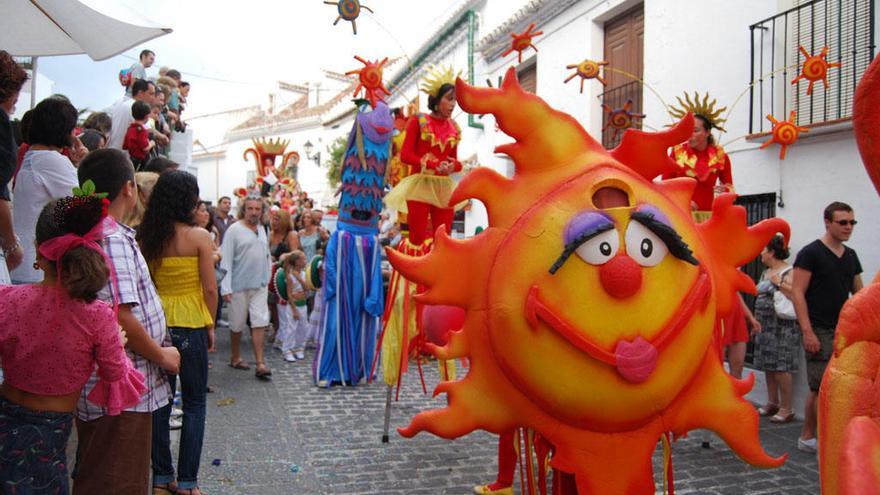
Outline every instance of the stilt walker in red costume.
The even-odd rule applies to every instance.
[[[451,68],[442,69],[430,67],[420,89],[427,94],[430,113],[416,113],[409,118],[404,131],[405,136],[400,152],[400,159],[409,172],[385,198],[386,208],[406,214],[410,234],[399,245],[397,250],[411,256],[421,256],[430,252],[434,232],[442,226],[450,234],[455,210],[449,204],[455,184],[450,175],[463,169],[457,158],[457,146],[461,139],[461,130],[451,115],[456,106],[455,85],[456,75]],[[395,271],[391,275],[383,320],[383,328],[379,343],[383,378],[388,386],[384,442],[388,437],[391,389],[396,385],[399,392],[402,374],[407,370],[408,358],[412,351],[421,352],[426,340],[421,328],[420,308],[411,297],[416,291],[416,285]],[[438,362],[442,380],[455,379],[455,365],[453,361]],[[423,390],[427,390],[421,376]]]
[[[442,225],[450,233],[455,209],[447,205],[455,185],[449,174],[461,171],[462,166],[457,157],[457,146],[461,139],[461,131],[458,125],[451,117],[456,104],[454,83],[455,77],[451,69],[439,70],[432,68],[422,87],[428,95],[429,114],[420,113],[410,118],[406,130],[406,135],[401,154],[402,161],[410,167],[410,173],[384,198],[388,207],[407,213],[409,225],[409,243],[416,247],[420,247],[433,236],[433,232]],[[429,230],[429,216],[431,221]]]
[[[674,108],[670,113],[674,118],[679,118],[689,112],[694,114],[695,120],[694,130],[688,141],[673,147],[670,155],[679,167],[676,171],[665,174],[663,178],[690,177],[698,181],[692,198],[693,215],[696,222],[705,222],[710,218],[712,205],[716,193],[734,193],[730,158],[720,145],[716,143],[711,131],[717,129],[724,131],[722,124],[726,121],[720,116],[727,108],[715,109],[716,100],[709,101],[708,93],[701,98],[699,94],[695,92],[693,101],[685,92],[685,102],[678,98],[683,107],[679,109]],[[715,329],[719,353],[723,353],[723,348],[728,347],[728,359],[730,363],[730,374],[736,378],[741,378],[747,342],[750,338],[745,319],[755,320],[737,294],[737,300],[728,314],[719,316]]]

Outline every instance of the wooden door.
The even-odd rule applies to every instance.
[[[604,58],[608,63],[604,72],[604,77],[607,83],[601,101],[611,109],[622,108],[630,99],[632,103],[629,112],[640,115],[642,107],[642,85],[640,81],[643,75],[644,10],[642,4],[605,23],[604,29],[605,38],[604,47]],[[603,145],[607,148],[614,148],[619,142],[623,132],[603,124]],[[634,119],[634,127],[641,128],[641,119]],[[607,121],[609,114],[606,110],[603,117]]]

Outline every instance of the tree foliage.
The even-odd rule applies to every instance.
[[[335,140],[327,147],[327,151],[330,156],[327,174],[328,181],[332,189],[336,189],[341,181],[342,164],[343,165],[347,143],[347,136],[341,136]]]

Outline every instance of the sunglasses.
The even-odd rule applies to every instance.
[[[848,225],[853,226],[853,227],[857,225],[857,220],[839,220],[837,221],[833,221],[833,223],[836,223],[842,226],[846,226]]]

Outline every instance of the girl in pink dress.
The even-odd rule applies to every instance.
[[[36,225],[37,260],[34,265],[45,273],[43,283],[0,287],[0,354],[5,380],[0,387],[0,477],[3,481],[0,493],[33,494],[39,493],[68,494],[68,477],[65,450],[77,401],[83,388],[97,364],[99,381],[87,399],[107,408],[112,416],[136,404],[145,389],[142,375],[134,368],[124,352],[122,339],[114,308],[96,298],[107,285],[110,270],[98,242],[106,228],[113,228],[114,222],[106,222],[106,200],[93,196],[79,196],[52,201],[43,208]]]

